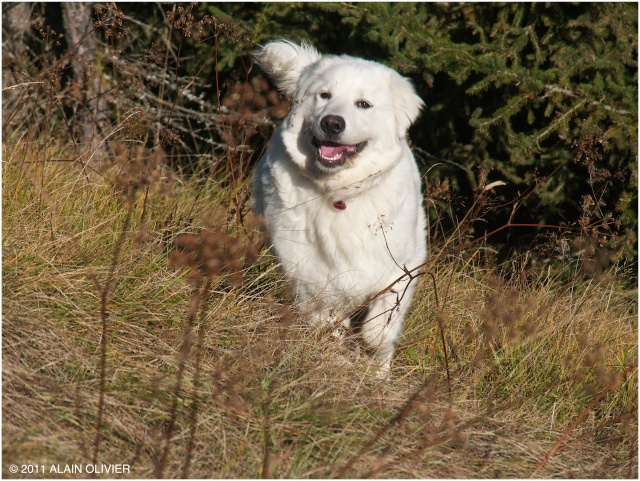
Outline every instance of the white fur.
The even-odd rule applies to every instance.
[[[256,53],[256,60],[282,91],[292,97],[292,109],[274,136],[253,173],[254,210],[266,217],[271,241],[298,304],[310,317],[312,323],[327,323],[343,317],[404,275],[403,267],[413,269],[426,259],[425,221],[418,169],[406,139],[406,130],[415,120],[423,104],[409,81],[391,69],[377,63],[348,56],[324,56],[308,45],[299,46],[286,41],[268,43]],[[406,275],[392,290],[381,295],[371,302],[360,332],[365,343],[374,350],[383,371],[388,372],[395,342],[401,331],[405,314],[414,292],[416,280],[409,282]],[[367,142],[363,150],[338,167],[326,168],[318,160],[318,150],[312,143],[313,137],[351,145]],[[321,121],[328,115],[344,118],[344,131],[328,140]],[[347,205],[343,211],[335,207],[337,200]],[[364,100],[372,107],[361,107]]]

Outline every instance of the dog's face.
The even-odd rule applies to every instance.
[[[406,131],[418,115],[423,102],[416,94],[410,82],[393,70],[374,62],[347,56],[322,56],[309,47],[278,42],[266,46],[258,55],[258,61],[285,92],[293,97],[292,110],[283,124],[283,140],[291,159],[311,178],[320,181],[336,178],[352,181],[375,175],[388,169],[397,161],[406,142]]]
[[[361,158],[374,151],[389,151],[388,145],[397,143],[395,123],[396,112],[387,82],[389,75],[376,64],[359,59],[325,58],[316,65],[306,70],[300,78],[296,94],[299,104],[295,105],[291,116],[300,120],[287,125],[300,136],[296,146],[307,155],[307,168],[311,158],[311,166],[318,173],[328,175],[345,168],[354,168]]]
[[[374,175],[376,171],[384,171],[394,163],[394,156],[400,156],[400,145],[413,118],[401,104],[407,100],[403,96],[409,95],[412,108],[416,109],[416,96],[409,82],[392,70],[376,63],[350,57],[330,57],[325,57],[304,69],[298,81],[293,108],[285,125],[286,132],[285,141],[294,161],[317,177],[331,176],[343,170],[351,170],[366,175]]]

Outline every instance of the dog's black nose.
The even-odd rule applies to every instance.
[[[333,115],[328,115],[321,119],[321,127],[324,132],[329,135],[335,135],[340,133],[344,131],[345,127],[345,120],[341,116]]]

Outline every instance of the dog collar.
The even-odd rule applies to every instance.
[[[344,201],[340,200],[337,201],[333,203],[333,205],[336,209],[341,210],[342,210],[346,209],[346,205]]]

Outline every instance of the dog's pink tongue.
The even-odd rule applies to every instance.
[[[345,145],[335,143],[331,142],[323,142],[320,146],[320,153],[322,157],[331,159],[339,156],[342,152],[346,151],[350,153],[355,153],[355,146]]]

